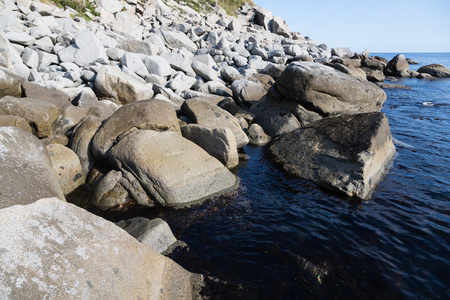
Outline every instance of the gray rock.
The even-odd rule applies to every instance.
[[[331,54],[335,56],[337,56],[343,58],[349,58],[353,56],[354,54],[349,48],[345,47],[339,47],[335,48],[332,48],[331,50]]]
[[[159,132],[151,130],[139,130],[121,139],[111,150],[109,159],[115,168],[132,173],[151,198],[157,200],[162,206],[182,207],[197,203],[215,195],[233,189],[237,182],[236,177],[216,159],[208,154],[198,146],[184,138],[176,132],[169,131]]]
[[[248,62],[248,59],[242,56],[238,55],[233,58],[234,62],[238,68],[240,68],[246,66]]]
[[[149,74],[146,65],[145,65],[137,54],[129,52],[126,52],[123,56],[121,61],[124,66],[125,66],[138,75],[142,77],[144,77]]]
[[[120,61],[123,57],[125,53],[127,53],[128,52],[122,49],[116,48],[108,48],[106,51],[107,56],[112,60],[116,61]],[[135,52],[130,52],[133,53]]]
[[[450,70],[446,67],[442,65],[438,64],[430,64],[432,65],[427,65],[420,68],[418,70],[419,73],[425,73],[435,77],[442,78],[446,78],[450,77]]]
[[[229,169],[233,168],[239,164],[239,159],[235,137],[230,128],[216,128],[195,124],[189,124],[181,128],[183,137],[188,139],[198,145],[212,156],[216,158]]]
[[[181,54],[173,53],[168,53],[161,53],[160,56],[166,59],[174,70],[181,71],[185,73],[194,73],[194,72],[191,66],[192,63],[190,58],[185,56]]]
[[[379,112],[359,114],[325,118],[282,136],[270,147],[270,151],[280,160],[286,170],[303,178],[311,180],[319,185],[353,197],[367,198],[385,173],[388,165],[395,153],[395,149],[392,139],[387,118]]]
[[[9,70],[14,71],[14,70],[11,59],[11,47],[12,47],[8,40],[4,37],[3,33],[0,33],[0,67],[4,67]]]
[[[350,65],[348,66],[343,65],[339,63],[335,63],[333,67],[337,70],[338,70],[344,73],[363,80],[367,80],[365,72],[359,68],[356,68]]]
[[[19,116],[4,115],[0,115],[0,127],[16,127],[25,131],[32,133],[32,130],[30,126],[27,121],[23,118]]]
[[[384,69],[384,74],[387,76],[394,76],[399,75],[402,73],[401,72],[409,70],[409,64],[404,55],[403,54],[399,54],[389,61]]]
[[[34,37],[35,39],[39,39],[47,36],[51,36],[52,34],[51,30],[46,26],[36,26],[30,28],[30,35]]]
[[[150,99],[153,97],[154,93],[150,85],[143,84],[130,76],[125,74],[115,67],[109,66],[103,66],[97,74],[95,81],[95,91],[98,97],[112,98],[119,101],[120,103],[125,104],[141,100]]]
[[[140,217],[130,219],[121,221],[115,224],[123,229],[140,242],[152,249],[160,253],[164,252],[171,248],[177,241],[170,228],[168,224],[164,220],[157,218],[151,220]]]
[[[184,102],[181,108],[183,112],[189,119],[198,124],[203,125],[214,127],[223,128],[230,128],[232,131],[236,139],[236,143],[238,148],[242,147],[248,143],[248,138],[241,128],[238,120],[234,117],[228,112],[217,106],[209,102],[197,99],[189,99]]]
[[[287,24],[279,17],[274,17],[270,25],[271,25],[270,31],[274,33],[288,38],[290,38],[291,37],[290,32],[290,30]]]
[[[75,60],[74,62],[80,66],[86,66],[91,64],[95,62],[103,63],[104,64],[108,63],[108,59],[105,49],[100,41],[90,30],[86,29],[86,30],[80,32],[75,35],[74,40],[76,45],[79,49],[76,53],[74,58]]]
[[[366,71],[366,76],[367,80],[371,81],[372,82],[382,82],[385,80],[385,76],[381,70],[371,70],[367,72]]]
[[[329,67],[315,63],[305,62],[294,62],[289,65],[283,73],[277,80],[274,86],[279,93],[291,101],[301,104],[304,107],[323,115],[342,114],[376,111],[380,110],[386,98],[384,91],[372,83],[344,74]]]
[[[231,84],[236,80],[242,79],[243,77],[239,72],[238,70],[232,67],[227,66],[227,67],[222,68],[220,72],[220,77],[221,75],[222,79]]]
[[[11,299],[47,298],[52,299],[110,299],[112,295],[119,299],[198,299],[202,278],[187,271],[177,264],[141,243],[113,223],[108,221],[74,205],[51,198],[41,200],[31,205],[11,207],[0,211],[0,249],[2,249],[2,263],[0,267],[0,282],[2,282],[2,296]]]
[[[367,58],[363,60],[362,59],[361,65],[363,66],[371,69],[383,71],[386,64],[372,57],[371,58]]]
[[[192,77],[186,76],[183,72],[178,72],[169,83],[168,86],[170,88],[176,92],[180,92],[184,90],[187,90],[194,86],[196,82],[196,79]]]
[[[271,26],[271,22],[273,18],[273,14],[269,11],[261,7],[257,6],[255,6],[254,9],[255,14],[254,16],[254,20],[255,24],[262,26],[266,30],[270,30]]]
[[[256,103],[250,108],[250,112],[256,115],[255,121],[263,128],[266,133],[272,137],[275,137],[280,135],[294,130],[302,126],[297,118],[294,113],[285,108],[276,101],[269,97],[265,96],[260,101]]]
[[[92,204],[96,207],[105,210],[113,208],[119,208],[125,205],[130,201],[130,197],[128,191],[123,187],[121,183],[123,179],[122,173],[119,171],[112,170],[109,172],[96,182],[93,194]]]
[[[15,32],[7,32],[5,33],[4,34],[5,38],[7,38],[10,42],[19,44],[25,46],[32,46],[36,40],[33,36],[30,35],[25,33]]]
[[[144,59],[144,63],[147,69],[150,74],[154,74],[163,77],[170,76],[171,74],[171,68],[169,63],[165,58],[158,56],[146,56]]]
[[[69,99],[69,96],[64,92],[58,90],[52,89],[47,88],[35,83],[26,81],[22,83],[22,88],[24,96],[28,98],[40,99],[41,100],[50,103],[54,105],[60,109],[65,106],[70,106],[72,105]]]
[[[266,93],[264,86],[260,82],[256,82],[248,80],[244,78],[243,79],[235,80],[231,86],[233,94],[233,98],[237,104],[244,108],[248,108],[256,102],[260,100]]]
[[[133,129],[145,130],[149,129],[157,131],[173,131],[180,134],[180,130],[174,107],[170,103],[159,100],[146,100],[139,101],[125,105],[120,108],[110,117],[104,121],[92,140],[92,152],[97,159],[107,159],[109,151],[113,145],[129,131]]]
[[[268,54],[266,50],[262,48],[258,47],[255,47],[255,48],[251,50],[251,54],[254,55],[260,56],[263,60],[267,60],[268,58]]]
[[[249,144],[256,145],[260,146],[265,145],[271,140],[270,136],[266,134],[261,126],[255,123],[253,123],[249,128],[247,133],[249,137]]]
[[[101,121],[98,117],[92,116],[87,116],[81,120],[74,129],[70,141],[70,148],[76,153],[80,160],[81,165],[84,178],[87,176],[94,166],[95,160],[91,151],[91,141],[98,129],[101,125]]]
[[[40,138],[46,137],[52,135],[52,127],[60,114],[59,110],[55,105],[38,99],[30,98],[18,98],[10,96],[6,96],[0,99],[0,114],[19,116],[27,120],[33,130],[33,134]]]
[[[14,127],[0,127],[0,157],[2,161],[0,165],[0,183],[2,190],[0,197],[0,208],[3,208],[15,205],[22,205],[32,203],[44,197],[57,197],[65,202],[65,199],[56,175],[52,168],[52,165],[47,152],[40,140],[24,130]]]
[[[64,194],[69,194],[85,182],[85,178],[82,173],[82,169],[80,161],[78,157],[71,149],[59,144],[51,144],[46,146],[51,162],[53,169],[57,175],[59,182]]]
[[[196,74],[200,76],[206,81],[220,81],[216,71],[215,71],[210,67],[200,62],[196,61],[195,60],[192,64],[192,67]]]
[[[269,63],[265,68],[259,71],[260,73],[270,75],[272,78],[276,80],[282,74],[286,68],[286,66],[284,65]]]
[[[156,34],[161,37],[167,47],[171,49],[176,49],[181,48],[183,47],[189,51],[193,52],[197,50],[197,47],[184,33],[180,32],[176,32],[172,31],[167,28],[161,28],[156,31]]]
[[[0,98],[4,96],[7,96],[20,97],[22,93],[21,84],[24,80],[24,78],[23,78],[12,71],[4,67],[0,66]]]
[[[22,54],[22,59],[24,63],[24,64],[33,69],[37,69],[37,68],[39,64],[39,57],[38,53],[30,48],[26,48]]]

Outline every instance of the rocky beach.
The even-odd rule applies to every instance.
[[[389,60],[365,52],[356,53],[347,48],[331,48],[297,32],[292,32],[283,20],[262,7],[246,3],[229,13],[216,2],[204,2],[200,8],[194,2],[149,0],[73,1],[84,5],[82,13],[62,1],[0,0],[0,299],[204,299],[205,274],[195,273],[168,257],[174,251],[188,247],[173,234],[168,223],[161,219],[132,218],[113,223],[101,217],[111,211],[164,209],[176,214],[216,197],[238,191],[242,180],[234,169],[249,159],[244,147],[266,147],[273,164],[290,174],[340,197],[363,201],[369,199],[391,166],[397,154],[388,119],[381,110],[387,98],[385,89],[409,88],[393,81],[406,78],[425,80],[450,77],[450,70],[441,64],[430,64],[413,71],[409,66],[418,63],[400,53]],[[301,268],[319,277],[327,272],[302,259]]]

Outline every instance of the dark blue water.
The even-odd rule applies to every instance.
[[[235,172],[241,179],[241,189],[231,194],[185,210],[144,213],[149,217],[157,215],[167,220],[177,237],[190,245],[190,252],[174,259],[190,270],[215,277],[227,282],[210,282],[208,294],[211,299],[433,299],[448,298],[450,294],[450,94],[450,80],[430,80],[402,79],[399,83],[411,86],[412,90],[386,90],[388,98],[382,111],[388,116],[393,136],[397,141],[397,156],[389,173],[379,185],[369,200],[362,202],[336,195],[321,189],[309,182],[289,175],[273,162],[264,147],[244,147],[249,159],[241,163]],[[450,54],[414,54],[405,55],[424,64],[440,63],[450,67]],[[396,54],[380,54],[389,59]],[[421,66],[410,66],[415,69]]]

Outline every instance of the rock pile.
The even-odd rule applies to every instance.
[[[154,0],[149,1],[131,0],[91,1],[96,7],[97,17],[86,11],[92,22],[77,16],[75,10],[29,0],[0,0],[0,137],[0,157],[2,161],[0,209],[17,204],[30,204],[42,198],[55,197],[62,199],[82,184],[92,190],[92,205],[102,209],[126,206],[131,203],[147,206],[185,207],[231,190],[238,186],[238,178],[229,170],[239,164],[239,152],[246,144],[263,145],[275,138],[271,150],[289,171],[345,194],[365,198],[378,182],[394,152],[386,116],[378,112],[387,97],[382,89],[370,82],[381,82],[388,76],[428,78],[432,76],[448,77],[446,67],[433,65],[418,70],[423,73],[410,71],[407,59],[401,54],[390,61],[364,53],[354,53],[348,48],[331,48],[297,32],[291,32],[285,22],[260,6],[242,5],[232,17],[217,5],[208,13],[199,13],[183,2]],[[15,212],[39,218],[60,210],[91,219],[62,201],[46,200],[20,208],[12,208],[4,214]],[[157,287],[163,297],[172,298],[165,289],[168,274],[180,267],[157,257]],[[78,266],[84,266],[92,250],[80,239],[73,257],[81,256],[85,260]],[[193,289],[187,280],[191,275],[181,272],[175,283],[183,286],[180,291]],[[0,287],[0,293],[21,293],[8,285]],[[137,257],[145,261],[154,254],[144,249]],[[93,272],[87,286],[102,284]],[[141,290],[143,298],[158,292],[153,287],[151,291]],[[116,256],[111,263],[112,270],[123,270],[113,264],[122,259]],[[93,289],[92,294],[96,299],[104,291]],[[162,270],[163,260],[170,269],[166,275]],[[99,246],[112,242],[99,237]],[[65,221],[70,228],[73,221],[69,216]],[[0,276],[13,276],[3,269]],[[110,254],[97,252],[99,259]],[[136,247],[128,239],[126,247]],[[34,266],[30,272],[41,272]],[[175,238],[166,235],[170,243]],[[82,287],[77,293],[86,293]]]

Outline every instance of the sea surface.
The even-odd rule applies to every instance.
[[[307,181],[290,175],[272,161],[266,147],[245,146],[244,150],[248,157],[233,171],[241,180],[240,188],[233,193],[184,210],[144,210],[133,214],[150,218],[161,217],[168,222],[176,237],[189,245],[189,250],[172,255],[175,260],[190,271],[205,274],[208,284],[204,292],[211,299],[450,299],[450,79],[423,80],[415,79],[401,79],[395,82],[410,86],[411,90],[386,90],[387,98],[382,111],[387,115],[398,152],[390,170],[367,201],[351,199],[328,192]],[[450,53],[403,53],[408,57],[419,62],[418,66],[410,65],[413,70],[430,63],[440,63],[450,68]],[[389,59],[398,53],[373,53]],[[113,218],[125,218],[124,214]]]

